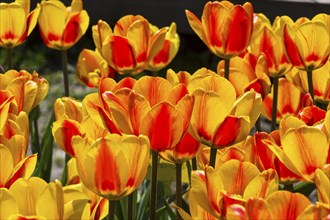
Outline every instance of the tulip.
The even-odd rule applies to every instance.
[[[291,83],[286,79],[281,77],[278,81],[278,102],[276,112],[276,122],[278,122],[283,118],[290,115],[297,115],[299,111],[302,107],[303,99],[303,94]],[[263,102],[262,115],[264,116],[269,120],[273,119],[272,118],[273,107],[274,89],[276,88],[272,88],[272,93],[267,96],[264,100]]]
[[[30,0],[15,0],[17,1],[8,4],[8,3],[0,2],[0,47],[8,48],[8,69],[12,69],[12,48],[13,48],[23,43],[31,33],[36,25],[40,10],[39,3],[36,8],[30,12]]]
[[[311,20],[303,17],[294,22],[288,17],[283,17],[282,22],[287,24],[284,26],[283,37],[287,56],[293,65],[297,68],[306,71],[308,80],[308,88],[313,100],[314,100],[314,95],[312,71],[324,66],[328,60],[330,52],[329,39],[330,39],[329,30],[330,25],[329,21],[329,15],[321,14],[315,16]]]
[[[280,137],[282,148],[272,141],[268,140],[263,141],[274,153],[284,165],[302,179],[306,181],[312,181],[314,178],[316,169],[319,168],[321,169],[326,163],[328,157],[329,147],[329,140],[326,134],[317,128],[315,127],[307,127],[302,121],[292,116],[281,120],[280,127]]]
[[[247,199],[254,197],[266,198],[276,191],[278,186],[278,178],[276,172],[271,169],[260,173],[254,165],[248,162],[241,162],[237,160],[230,160],[217,168],[206,167],[204,173],[200,171],[194,171],[192,174],[192,187],[189,193],[189,202],[195,200],[199,205],[202,208],[217,218],[226,216],[226,211],[227,207],[233,204],[244,204]]]
[[[149,163],[149,141],[147,137],[143,136],[124,135],[120,136],[115,134],[110,134],[105,137],[97,139],[91,143],[79,136],[74,137],[72,141],[73,148],[76,156],[78,173],[83,184],[91,191],[111,201],[119,199],[133,192],[142,182],[146,176]]]
[[[0,87],[9,91],[15,96],[16,104],[17,102],[18,112],[23,111],[28,113],[40,103],[46,96],[48,92],[49,86],[48,81],[42,77],[39,77],[38,73],[34,72],[31,74],[24,70],[19,71],[13,70],[9,70],[0,76],[2,82]]]
[[[114,78],[115,74],[114,71],[102,57],[98,52],[97,50],[95,51],[90,50],[86,49],[83,49],[79,55],[77,64],[77,68],[76,77],[77,81],[89,87],[98,87],[102,78]]]
[[[267,75],[267,71],[265,66],[266,64],[265,56],[263,54],[257,58],[250,53],[246,53],[243,57],[235,57],[231,59],[229,71],[230,71],[229,80],[235,88],[236,93],[237,97],[242,95],[246,92],[252,89],[256,92],[260,94],[263,99],[266,97],[270,90],[270,81]],[[224,76],[224,66],[225,62],[223,60],[218,63],[217,68],[217,73],[222,76]]]
[[[256,96],[255,91],[249,91],[236,100],[236,96],[235,89],[229,81],[219,76],[207,76],[205,77],[198,77],[190,81],[188,88],[190,93],[192,93],[195,99],[189,130],[193,137],[200,142],[209,146],[214,149],[211,155],[215,156],[216,148],[221,148],[232,145],[241,141],[246,138],[260,114],[261,98]],[[215,164],[215,157],[211,157],[210,164]]]
[[[193,13],[186,9],[186,16],[191,27],[199,37],[208,47],[211,52],[224,59],[229,59],[240,54],[246,50],[250,42],[253,28],[253,6],[248,2],[243,5],[234,5],[229,1],[213,2],[208,2],[205,4],[201,20],[198,19]]]
[[[326,103],[330,101],[330,77],[329,73],[330,65],[330,60],[327,62],[321,67],[313,71],[314,76],[312,80],[313,80],[314,97],[316,101],[322,103]],[[296,86],[301,92],[306,93],[308,92],[308,81],[307,76],[305,73],[305,71],[294,68],[294,69],[287,74],[286,73],[286,78]]]
[[[11,92],[4,90],[0,90],[0,116],[1,114],[0,121],[0,131],[2,131],[4,126],[6,122],[8,117],[8,113],[10,112],[11,108],[9,107],[14,106],[15,106],[14,103],[15,99],[14,94],[13,96]],[[16,107],[16,111],[17,113],[17,109]],[[0,76],[1,78],[1,74]]]
[[[278,77],[282,76],[288,72],[292,68],[292,64],[288,61],[284,52],[285,51],[284,44],[282,40],[282,35],[283,29],[280,23],[280,17],[276,17],[273,26],[270,22],[266,16],[260,13],[256,13],[258,14],[254,14],[254,26],[253,33],[250,45],[249,50],[254,56],[258,57],[263,54],[265,58],[267,65],[267,72],[270,77]]]
[[[61,1],[51,0],[49,1],[42,1],[40,15],[38,19],[39,28],[41,36],[43,40],[47,47],[58,50],[66,50],[76,44],[79,39],[84,35],[88,27],[89,23],[89,17],[86,11],[82,7],[82,0],[73,0],[70,7],[66,7]],[[55,15],[56,19],[53,19]]]
[[[93,25],[93,38],[97,49],[110,66],[116,70],[120,74],[136,74],[144,70],[157,53],[163,48],[166,32],[166,28],[163,28],[153,34],[150,27],[150,23],[143,17],[139,15],[135,16],[131,15],[127,15],[118,20],[113,30],[109,26],[106,22],[99,20],[97,25]]]
[[[146,70],[156,72],[168,65],[174,58],[176,55],[179,49],[180,43],[180,39],[176,29],[177,29],[176,24],[175,22],[172,22],[166,33],[165,39],[163,47],[150,61]],[[158,28],[154,26],[153,25],[153,30],[150,32],[153,34],[157,32]]]
[[[39,3],[36,8],[30,12],[30,0],[16,0],[15,2],[7,4],[8,3],[1,2],[0,7],[0,15],[1,19],[0,27],[1,25],[0,34],[0,47],[11,48],[16,47],[24,42],[30,34],[36,25],[38,16],[39,16],[40,8]]]

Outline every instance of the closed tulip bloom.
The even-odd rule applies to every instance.
[[[110,92],[106,92],[102,95],[113,115],[114,120],[123,131],[123,132],[136,135],[143,134],[148,136],[150,140],[150,145],[152,149],[158,152],[173,148],[181,139],[188,126],[191,115],[192,107],[194,103],[192,96],[188,95],[188,90],[184,84],[179,84],[173,87],[166,79],[159,77],[152,77],[146,76],[139,79],[134,85],[132,90],[124,89],[117,90],[115,93]]]
[[[82,112],[82,103],[69,97],[62,97],[64,98],[59,98],[55,101],[54,106],[54,111],[56,120],[53,124],[52,128],[52,132],[54,140],[59,147],[70,156],[75,156],[72,147],[71,140],[73,136],[78,135],[83,135],[84,133],[82,126],[81,128],[82,117],[83,119]]]
[[[234,88],[230,82],[224,78],[219,76],[208,76],[204,77],[198,77],[190,81],[188,88],[190,93],[195,97],[195,102],[190,123],[189,131],[194,137],[202,143],[211,147],[220,148],[232,145],[241,141],[246,138],[260,113],[261,103],[261,98],[256,96],[254,91],[247,92],[236,100],[236,93]]]
[[[328,60],[323,66],[313,71],[313,82],[314,96],[316,101],[323,102],[329,102],[330,100],[330,60]],[[305,93],[309,92],[308,85],[308,80],[305,71],[300,70],[296,68],[294,68],[294,69],[287,74],[286,73],[286,78],[296,86],[301,92]]]
[[[54,49],[61,50],[65,50],[73,46],[85,33],[88,27],[89,23],[89,17],[87,13],[82,6],[82,0],[73,0],[70,7],[66,7],[61,1],[53,0],[47,1],[42,1],[40,15],[38,19],[39,28],[41,36],[43,40],[47,47]]]
[[[296,115],[303,106],[303,93],[298,89],[291,83],[285,78],[279,78],[278,91],[278,98],[276,121],[278,122],[283,118],[290,115]],[[272,116],[273,96],[274,89],[272,89],[272,93],[271,93],[265,98],[263,102],[262,115],[266,117],[267,119],[271,120]]]
[[[34,72],[31,74],[24,70],[18,71],[14,70],[10,70],[0,75],[1,83],[0,88],[5,89],[11,92],[14,96],[17,104],[18,112],[23,111],[28,113],[35,107],[45,98],[48,93],[49,87],[48,81],[42,77],[39,77],[38,73]]]
[[[17,106],[14,103],[15,102],[14,98],[15,98],[13,94],[11,92],[4,90],[0,90],[0,116],[1,114],[0,121],[0,131],[2,131],[4,126],[6,122],[8,117],[8,113],[9,113],[11,109],[10,107],[13,106]],[[16,108],[16,113],[17,111],[17,107]]]
[[[118,74],[136,74],[144,70],[147,66],[150,60],[163,48],[166,32],[166,28],[163,28],[152,34],[149,21],[140,15],[127,15],[118,20],[113,30],[109,26],[106,22],[100,20],[97,25],[93,25],[93,37],[96,47],[111,67],[115,69]]]
[[[268,75],[266,74],[268,73],[266,65],[267,64],[264,54],[257,57],[250,53],[246,53],[243,57],[235,57],[231,59],[230,64],[230,68],[229,81],[234,85],[237,96],[241,96],[246,92],[252,89],[261,95],[263,99],[267,96],[270,91],[270,85],[271,83]],[[217,73],[222,76],[224,76],[224,62],[223,60],[218,63],[217,68]]]
[[[89,143],[84,139],[78,136],[73,138],[73,146],[76,156],[78,173],[83,184],[91,191],[109,200],[117,200],[133,192],[142,182],[146,176],[149,163],[149,139],[145,136],[124,135],[120,136],[116,134],[109,134],[108,136],[98,139],[91,143]]]
[[[208,47],[213,54],[225,59],[229,59],[240,54],[245,51],[248,46],[249,45],[253,29],[253,9],[252,5],[249,1],[243,5],[235,5],[228,1],[216,1],[212,2],[210,1],[205,4],[201,19],[200,21],[193,13],[186,9],[186,16],[191,27],[199,37]]]
[[[30,0],[17,0],[14,2],[9,4],[2,2],[0,4],[0,47],[11,48],[15,47],[21,44],[25,41],[32,31],[36,25],[40,10],[39,3],[36,8],[30,12]]]
[[[162,49],[155,55],[153,59],[151,59],[148,65],[147,70],[155,72],[160,70],[164,68],[166,66],[173,60],[177,53],[179,49],[180,44],[180,40],[179,36],[177,32],[177,27],[175,22],[172,22],[166,33],[164,44]],[[158,31],[158,27],[152,26],[152,34]]]
[[[264,54],[267,66],[267,72],[269,76],[274,77],[279,77],[283,75],[289,71],[292,67],[292,65],[288,59],[286,58],[284,45],[282,39],[282,35],[283,29],[280,22],[279,17],[276,17],[273,26],[270,22],[266,16],[260,13],[255,14],[254,21],[254,27],[251,42],[249,47],[249,51],[254,55],[258,57],[262,54]]]
[[[101,79],[106,78],[112,78],[116,75],[114,71],[103,58],[98,52],[97,50],[95,51],[87,49],[83,49],[79,55],[77,65],[76,77],[77,81],[89,87],[93,87],[97,88],[99,86]]]
[[[283,37],[284,42],[287,56],[291,62],[296,68],[307,71],[312,71],[321,67],[328,61],[330,51],[329,40],[330,42],[329,29],[329,15],[317,15],[310,20],[304,17],[300,18],[294,23],[289,17],[285,16],[281,18],[284,26]]]

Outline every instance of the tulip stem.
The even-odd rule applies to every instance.
[[[309,92],[314,103],[314,94],[313,81],[313,77],[312,72],[311,70],[307,70],[306,73],[307,73],[308,85]]]
[[[8,66],[8,70],[13,69],[13,62],[12,57],[13,53],[12,52],[12,48],[7,48],[7,58]]]
[[[271,131],[274,131],[276,128],[276,121],[277,111],[278,95],[278,85],[279,77],[273,77],[273,96],[272,113],[272,118],[271,127]]]
[[[151,170],[152,168],[151,186],[151,190],[150,215],[150,220],[156,220],[156,208],[157,190],[157,180],[158,162],[158,152],[152,150],[152,165]]]
[[[217,152],[217,148],[215,148],[211,147],[210,156],[209,165],[213,167],[214,168],[215,168],[216,158]]]
[[[110,220],[114,220],[115,218],[115,213],[116,205],[117,201],[116,200],[112,201],[109,200],[109,207],[108,218],[106,219]]]
[[[67,50],[63,50],[61,51],[62,65],[63,74],[64,86],[64,90],[65,94],[64,94],[67,98],[69,95],[69,90],[68,73],[68,66],[67,68],[68,64],[67,55]]]
[[[135,211],[135,207],[133,205],[134,201],[136,198],[134,200],[134,198],[136,195],[136,191],[132,192],[129,196],[128,194],[128,199],[127,214],[128,214],[127,217],[128,215],[127,219],[129,220],[133,220],[133,215],[135,214],[133,214]]]
[[[176,163],[176,205],[181,208],[182,206],[182,164],[180,163]],[[180,220],[182,219],[178,211],[177,210],[176,216],[177,214],[177,219]]]
[[[230,65],[230,59],[228,58],[229,59],[224,59],[225,63],[224,68],[225,72],[224,70],[224,76],[228,81],[229,79]]]
[[[193,159],[192,157],[192,170],[197,170],[197,160],[195,156]]]

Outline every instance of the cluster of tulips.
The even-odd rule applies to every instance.
[[[190,26],[212,53],[220,58],[216,71],[203,67],[192,73],[182,70],[167,69],[165,78],[157,76],[158,71],[165,68],[176,56],[181,42],[174,21],[169,27],[157,28],[141,15],[128,15],[119,19],[113,29],[104,21],[100,20],[91,30],[96,50],[82,49],[77,62],[76,79],[88,87],[97,88],[97,92],[88,94],[81,101],[69,96],[66,51],[84,35],[89,25],[89,17],[80,0],[73,0],[71,6],[67,7],[59,0],[43,1],[30,13],[30,0],[17,0],[13,3],[0,3],[0,46],[8,50],[8,70],[0,75],[0,219],[96,219],[116,219],[116,203],[123,198],[128,197],[128,219],[134,219],[134,193],[142,197],[140,185],[148,182],[150,201],[148,208],[151,220],[156,219],[157,203],[158,163],[170,163],[175,166],[176,178],[175,200],[167,210],[176,212],[178,219],[330,219],[330,104],[330,32],[330,14],[319,14],[311,19],[303,17],[294,22],[287,16],[278,16],[272,24],[264,14],[254,12],[252,4],[235,5],[228,1],[207,2],[200,20],[188,9],[185,13]],[[65,96],[56,99],[48,131],[49,135],[40,142],[38,136],[37,106],[47,95],[49,87],[48,81],[35,72],[31,74],[24,70],[19,71],[12,69],[13,48],[24,42],[37,24],[44,43],[50,48],[62,51],[63,73]],[[50,182],[45,174],[53,141],[67,154],[67,162],[62,181]],[[188,189],[182,193],[182,167],[186,164],[190,167]],[[260,116],[271,122],[270,130],[262,128]],[[121,79],[115,82],[114,77],[119,75]],[[32,155],[26,152],[32,147]]]

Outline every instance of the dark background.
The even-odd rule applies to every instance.
[[[90,0],[84,0],[84,8],[88,13],[90,17],[90,26],[86,33],[77,44],[68,50],[69,58],[69,63],[73,72],[80,52],[83,48],[94,49],[95,47],[92,38],[91,26],[96,24],[99,19],[106,21],[113,28],[117,20],[126,15],[131,14],[135,15],[139,14],[145,17],[151,23],[159,27],[169,26],[173,21],[176,22],[181,42],[179,51],[177,55],[174,59],[161,73],[162,75],[169,67],[176,71],[185,70],[192,73],[203,66],[215,71],[219,58],[209,52],[207,48],[192,30],[189,25],[185,13],[186,8],[200,18],[204,6],[207,1],[195,0]],[[39,35],[38,27],[36,27],[26,42],[14,49],[14,62],[16,69],[25,69],[31,71],[35,70],[40,71],[50,72],[61,69],[60,55],[58,51],[51,50],[44,45]],[[330,0],[328,4],[322,4],[315,2],[298,2],[280,1],[256,0],[251,2],[256,13],[264,13],[272,22],[276,16],[287,15],[294,20],[300,17],[306,17],[311,18],[319,13],[330,13]],[[0,47],[0,63],[4,68],[6,67],[5,60],[6,51]],[[31,9],[33,9],[39,1],[31,0]],[[232,3],[237,4],[243,4],[247,1],[233,0]],[[63,0],[65,5],[70,5],[71,1]],[[5,0],[4,2],[13,2]]]

